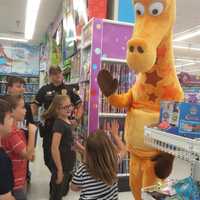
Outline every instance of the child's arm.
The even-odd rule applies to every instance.
[[[60,133],[55,132],[54,134],[53,132],[53,137],[52,141],[51,150],[52,156],[56,166],[57,170],[57,184],[60,184],[62,182],[64,174],[63,176],[63,169],[61,159],[59,148],[62,136]]]
[[[32,159],[32,156],[34,152],[32,150],[28,150],[27,152],[27,147],[25,142],[19,137],[20,136],[16,134],[12,134],[9,138],[9,141],[11,150],[15,152],[15,154],[16,154],[23,159],[30,160]]]
[[[119,136],[119,124],[117,120],[113,120],[111,124],[110,131],[116,145],[119,152],[120,157],[121,159],[125,157],[127,152],[125,144],[124,144]]]
[[[35,140],[35,136],[37,128],[34,124],[30,124],[29,122],[28,129],[28,143],[26,148],[22,150],[24,151],[21,152],[21,157],[28,160],[33,161],[34,159],[34,150]]]
[[[72,191],[77,192],[81,191],[81,188],[76,185],[72,183],[71,182],[71,186],[70,187]]]
[[[37,128],[37,126],[33,125],[35,124],[29,123],[28,128],[29,134],[28,132],[29,136],[28,139],[27,152],[31,152],[32,159],[30,160],[34,160],[34,154],[35,144],[35,140]]]
[[[1,195],[0,196],[0,200],[15,200],[15,199],[10,191],[9,193],[8,193]]]
[[[70,187],[72,191],[77,192],[81,191],[81,186],[83,182],[82,181],[83,170],[81,169],[83,169],[83,165],[80,165],[77,170],[74,174],[71,182]]]
[[[78,141],[76,141],[75,144],[75,150],[82,154],[84,154],[85,150],[85,147]]]

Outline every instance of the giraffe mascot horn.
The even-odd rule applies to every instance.
[[[134,2],[137,16],[132,38],[128,41],[127,60],[129,68],[134,70],[137,75],[136,83],[124,94],[117,94],[115,93],[118,86],[117,80],[112,78],[112,76],[107,70],[101,70],[98,75],[98,80],[99,86],[102,92],[108,99],[111,105],[120,108],[128,108],[125,126],[125,137],[127,148],[130,153],[130,187],[136,200],[141,200],[141,188],[153,185],[157,182],[158,178],[163,179],[167,178],[170,174],[172,170],[173,160],[173,156],[159,151],[146,145],[144,142],[144,127],[159,122],[160,101],[165,100],[172,100],[179,101],[183,100],[183,92],[177,77],[174,62],[174,54],[172,44],[173,33],[172,32],[176,16],[176,0],[135,0]]]

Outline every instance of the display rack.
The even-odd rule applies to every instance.
[[[176,135],[162,131],[156,128],[153,128],[145,127],[144,134],[145,143],[150,146],[160,150],[161,151],[171,154],[178,158],[186,161],[190,163],[191,171],[191,175],[195,181],[200,181],[200,140],[196,139],[191,139]],[[155,200],[150,195],[144,192],[143,193],[143,198],[146,200]],[[183,168],[184,170],[184,165]]]
[[[84,141],[88,136],[89,134],[100,128],[104,128],[105,123],[111,122],[111,120],[115,119],[119,121],[121,138],[123,139],[124,135],[124,126],[126,114],[124,109],[117,109],[109,105],[106,98],[101,93],[97,81],[97,76],[99,71],[104,68],[111,72],[115,78],[119,79],[119,88],[117,92],[120,93],[127,92],[129,88],[134,80],[134,76],[132,72],[129,71],[125,61],[127,42],[130,37],[131,37],[133,29],[133,25],[118,23],[112,21],[99,19],[94,18],[85,25],[82,31],[81,54],[81,63],[79,83],[80,95],[83,100],[84,108],[84,112],[79,135]],[[129,174],[129,157],[127,156],[119,167],[119,171],[118,175],[119,179],[119,187],[120,191],[125,191],[129,190],[128,178]]]
[[[183,72],[178,75],[179,79],[180,82],[185,94],[185,101],[191,103],[200,103],[200,76],[198,75],[193,75]]]

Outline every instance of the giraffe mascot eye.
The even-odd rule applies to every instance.
[[[144,15],[145,9],[143,4],[138,2],[138,3],[135,4],[135,8],[136,12],[137,15],[142,16]]]
[[[149,8],[149,11],[150,15],[154,16],[158,16],[161,15],[164,10],[164,4],[160,2],[156,2],[156,3],[151,4]]]

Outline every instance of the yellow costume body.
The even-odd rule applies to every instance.
[[[174,59],[172,43],[172,35],[173,25],[175,20],[176,2],[175,0],[135,0],[134,2],[137,15],[132,38],[128,42],[127,62],[130,68],[134,70],[137,74],[137,78],[136,82],[126,94],[115,94],[116,88],[116,84],[113,84],[102,74],[98,76],[99,85],[103,93],[108,97],[110,104],[116,107],[123,107],[128,108],[125,127],[125,138],[128,150],[131,156],[130,167],[130,184],[135,200],[141,200],[141,191],[142,187],[150,186],[156,183],[157,179],[154,169],[155,162],[152,161],[152,158],[160,153],[156,150],[144,144],[144,127],[153,124],[158,123],[159,119],[160,103],[161,100],[170,100],[181,101],[183,98],[183,92],[179,83],[174,65]],[[113,89],[110,87],[108,91],[108,86],[113,87]]]

